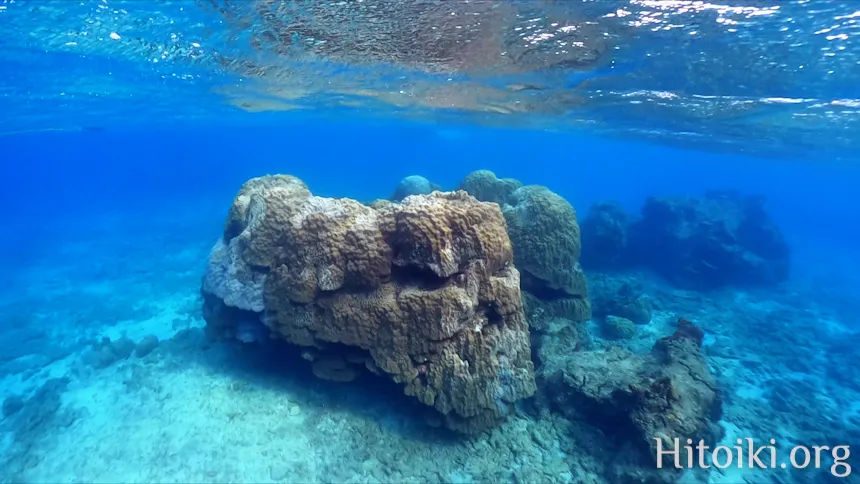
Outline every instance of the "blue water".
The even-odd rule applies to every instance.
[[[641,1],[596,3],[516,2],[516,23],[492,26],[510,34],[536,16],[597,15],[619,43],[593,63],[528,70],[512,61],[457,58],[415,48],[400,56],[396,35],[379,37],[388,50],[338,51],[339,43],[364,41],[363,9],[340,38],[303,47],[310,55],[247,46],[249,39],[274,28],[252,2],[0,1],[2,50],[0,198],[0,482],[567,482],[612,483],[655,482],[857,482],[852,457],[823,452],[820,465],[795,465],[786,460],[793,447],[821,445],[854,451],[860,443],[860,222],[857,112],[856,11],[846,2],[785,2],[770,13],[767,2],[731,2],[734,8]],[[449,193],[477,169],[547,188],[574,208],[580,235],[568,240],[558,235],[573,218],[562,210],[547,226],[514,195],[498,205],[470,199],[469,214],[490,208],[507,229],[524,307],[502,316],[475,295],[473,313],[452,313],[460,329],[447,339],[414,334],[408,370],[385,368],[385,325],[369,348],[355,343],[351,328],[320,337],[320,321],[282,315],[311,305],[324,314],[340,292],[364,298],[366,288],[320,286],[309,302],[268,292],[264,312],[227,304],[223,288],[208,291],[217,240],[230,244],[224,222],[241,186],[255,177],[280,174],[301,178],[314,196],[370,202],[390,198],[403,178],[419,174]],[[783,468],[656,468],[652,445],[660,436],[705,439],[712,446],[774,439]],[[346,326],[362,332],[363,315],[386,314],[405,327],[435,318],[432,291],[483,278],[472,270],[484,245],[451,275],[392,262],[392,276],[379,284],[426,298],[425,311],[401,321],[372,296]],[[422,403],[397,379],[414,370],[406,381],[431,387],[437,374],[451,400],[499,415],[488,427],[464,436],[451,422],[474,417]],[[653,202],[675,210],[662,227],[659,216],[593,246],[595,205],[615,201],[635,222]],[[280,238],[268,256],[296,264],[337,242],[336,231],[304,247],[295,240],[311,232],[310,225]],[[727,190],[764,199],[764,216],[747,216],[741,229],[733,205],[709,205],[706,193]],[[765,275],[780,243],[757,255],[752,247],[774,232],[786,243],[789,277],[761,284],[744,269]],[[462,389],[446,350],[494,389],[489,397]],[[589,290],[543,281],[544,271],[575,275],[581,262]],[[312,1],[297,14],[318,36],[332,35]],[[234,261],[227,265],[271,278],[291,266]],[[313,198],[305,208],[335,225],[328,203],[347,210],[372,210]],[[672,29],[614,24],[619,7]],[[503,356],[491,362],[451,342],[496,346]],[[346,382],[321,375],[332,359],[358,375]],[[524,371],[536,382],[529,398],[512,398]],[[520,331],[521,339],[468,339],[483,331]],[[559,302],[590,299],[586,317]],[[636,250],[642,240],[661,240],[650,255]],[[448,21],[427,14],[415,20],[445,28]],[[266,212],[271,191],[250,196]],[[617,262],[600,266],[598,256],[617,250]],[[317,346],[295,339],[310,326]],[[558,34],[555,24],[541,24],[532,32]],[[258,226],[246,224],[244,237],[261,237]],[[703,331],[686,332],[682,317]],[[435,196],[417,195],[398,208]],[[470,44],[490,34],[477,28]],[[665,375],[671,390],[652,384]],[[551,262],[536,270],[530,257]],[[512,277],[499,266],[494,277]]]

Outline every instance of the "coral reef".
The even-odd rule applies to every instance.
[[[535,390],[534,371],[530,356],[529,335],[520,293],[519,272],[513,267],[513,251],[499,206],[480,202],[463,191],[410,196],[401,203],[376,204],[376,208],[348,199],[314,197],[302,181],[292,176],[280,175],[251,179],[242,186],[229,211],[222,239],[216,242],[202,286],[205,317],[210,333],[235,338],[237,325],[250,318],[259,318],[274,335],[294,344],[316,348],[320,358],[339,356],[344,347],[363,351],[365,367],[375,369],[405,387],[405,392],[441,412],[447,427],[464,432],[480,431],[498,423],[518,400],[531,396]],[[346,358],[316,365],[316,373],[347,380]]]
[[[589,422],[614,439],[615,452],[609,473],[615,482],[673,482],[679,476],[672,470],[656,470],[656,439],[666,442],[679,437],[683,442],[687,437],[712,443],[722,437],[717,423],[721,414],[722,402],[720,393],[701,352],[703,332],[689,321],[680,318],[675,333],[656,342],[650,354],[637,355],[615,346],[605,351],[582,351],[573,353],[566,359],[546,358],[547,362],[540,370],[539,377],[553,406],[572,420]]]
[[[637,265],[645,266],[680,287],[701,290],[730,286],[756,286],[777,284],[789,278],[790,250],[781,233],[765,212],[763,199],[731,192],[709,192],[701,197],[651,197],[645,203],[638,218],[627,217],[617,205],[601,204],[594,207],[583,224],[585,247],[583,263],[588,267],[616,269],[625,269]]]
[[[435,191],[441,190],[441,187],[431,182],[425,177],[417,175],[406,176],[403,180],[402,179],[399,183],[390,199],[398,203],[408,196],[413,195],[425,195]]]
[[[545,187],[533,185],[524,186],[514,179],[498,179],[494,173],[486,170],[470,173],[459,186],[480,200],[501,204],[514,252],[514,262],[521,275],[525,304],[530,317],[537,311],[547,317],[560,317],[576,322],[591,319],[591,307],[589,302],[585,275],[579,263],[580,251],[580,231],[575,210],[566,200]]]

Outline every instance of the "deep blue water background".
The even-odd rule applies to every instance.
[[[546,185],[569,200],[583,218],[592,202],[613,199],[635,211],[649,195],[699,195],[709,189],[731,189],[767,196],[769,212],[787,236],[794,251],[796,273],[835,271],[833,278],[851,278],[860,272],[860,206],[857,202],[860,168],[831,164],[825,159],[813,164],[684,150],[590,135],[367,120],[309,119],[294,115],[250,115],[231,124],[171,125],[113,128],[97,131],[20,134],[3,136],[2,197],[5,254],[11,264],[21,267],[37,258],[48,256],[53,245],[66,238],[85,239],[162,230],[183,238],[198,238],[207,243],[217,237],[226,209],[241,184],[248,178],[269,173],[289,173],[304,179],[315,194],[365,200],[388,197],[402,177],[418,173],[451,190],[469,171],[482,168],[529,183]]]

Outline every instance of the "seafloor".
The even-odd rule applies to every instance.
[[[229,200],[218,200],[202,211],[190,208],[135,217],[122,213],[67,220],[67,225],[20,236],[30,243],[6,274],[13,283],[0,294],[3,333],[0,338],[0,387],[4,401],[4,419],[0,423],[0,482],[568,482],[603,483],[606,456],[561,415],[524,405],[518,413],[487,434],[465,437],[427,426],[414,412],[415,403],[398,388],[364,376],[348,384],[315,379],[308,363],[294,355],[276,358],[253,345],[214,341],[204,334],[200,295],[201,276],[214,239],[219,233]],[[684,291],[647,272],[589,272],[589,280],[622,280],[633,284],[654,303],[653,318],[630,340],[610,343],[648,349],[657,338],[670,335],[679,316],[692,320],[706,332],[704,353],[723,394],[722,424],[727,442],[744,436],[787,443],[860,443],[860,387],[856,349],[860,343],[854,303],[819,276],[798,276],[774,289]],[[725,470],[687,476],[688,482],[822,482],[822,475],[775,470]],[[590,328],[598,346],[610,344],[593,323]],[[112,340],[110,351],[94,351],[105,336]]]

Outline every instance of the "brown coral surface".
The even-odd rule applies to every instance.
[[[495,424],[511,410],[513,403],[535,393],[534,369],[530,357],[528,326],[523,311],[518,272],[512,265],[513,254],[504,218],[497,204],[480,202],[463,191],[410,196],[398,204],[367,206],[353,200],[314,197],[302,181],[294,177],[280,175],[251,179],[243,186],[231,206],[222,239],[215,245],[203,285],[208,325],[222,334],[236,334],[240,326],[262,322],[274,336],[295,344],[314,347],[331,357],[343,347],[366,352],[366,363],[355,368],[374,368],[405,387],[405,392],[441,412],[448,427],[465,432],[481,431]],[[339,379],[350,380],[353,373],[337,359]]]

